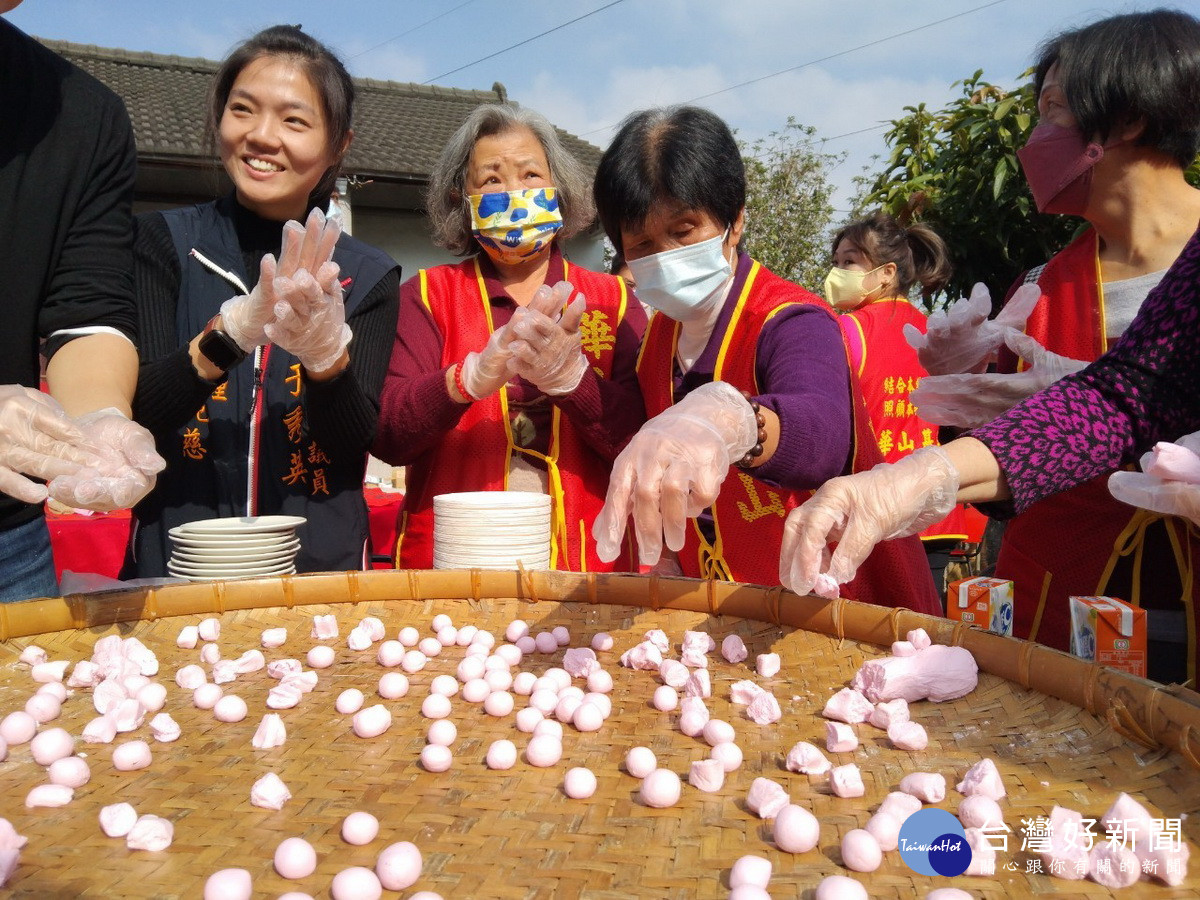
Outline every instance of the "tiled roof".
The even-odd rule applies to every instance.
[[[131,51],[46,40],[42,42],[107,85],[124,100],[134,127],[139,157],[205,165],[211,158],[204,137],[205,100],[210,80],[219,64],[210,60]],[[497,83],[491,91],[467,90],[356,78],[357,96],[354,127],[355,137],[344,168],[351,173],[386,179],[425,181],[446,141],[475,106],[507,99],[503,86]],[[599,162],[599,148],[560,129],[565,146],[592,170]]]

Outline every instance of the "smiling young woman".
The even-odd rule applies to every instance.
[[[352,140],[353,83],[340,61],[319,42],[290,25],[265,30],[236,48],[214,75],[207,124],[218,156],[234,187],[230,194],[209,204],[139,216],[135,228],[135,268],[142,356],[134,413],[152,432],[169,465],[156,490],[139,505],[124,572],[127,577],[163,575],[170,554],[169,529],[184,522],[212,517],[286,513],[305,517],[297,563],[298,571],[362,569],[369,557],[367,515],[361,489],[368,448],[374,435],[380,391],[395,330],[399,268],[381,251],[327,227],[318,238],[282,254],[286,223],[327,208],[341,161]],[[282,274],[290,259],[325,286],[321,305],[292,307],[290,332],[268,331],[271,308],[244,315],[245,302],[260,294],[260,271]],[[263,267],[266,256],[280,255],[277,268]]]

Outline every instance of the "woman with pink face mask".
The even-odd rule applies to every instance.
[[[1131,393],[1100,421],[1072,412],[1071,424],[1084,436],[1068,446],[1044,447],[1037,430],[1063,435],[1062,417],[1072,408],[1058,396],[1027,407],[1039,427],[1013,442],[1010,415],[984,426],[1010,407],[1102,356],[1121,337],[1144,301],[1193,238],[1200,220],[1200,192],[1188,185],[1183,174],[1200,149],[1200,20],[1181,12],[1162,10],[1113,17],[1051,39],[1041,50],[1036,70],[1040,121],[1019,156],[1039,211],[1081,216],[1088,226],[1072,244],[1026,276],[1012,299],[1033,300],[1032,312],[1009,317],[1009,323],[1029,317],[1024,331],[954,314],[918,341],[920,361],[932,372],[971,372],[999,349],[1001,374],[949,374],[926,378],[913,398],[922,417],[941,424],[982,427],[978,432],[1020,502],[988,512],[1010,518],[994,574],[1014,581],[1014,634],[1062,649],[1068,648],[1070,595],[1112,595],[1147,609],[1150,677],[1166,681],[1196,677],[1200,584],[1192,568],[1200,553],[1196,529],[1177,516],[1151,513],[1118,503],[1107,491],[1111,467],[1092,472],[1094,459],[1130,460],[1137,438],[1124,447],[1116,416],[1135,420],[1146,431],[1160,425],[1145,408],[1182,410],[1186,399],[1123,380],[1115,383]],[[1176,352],[1169,345],[1157,347],[1133,368],[1152,373],[1157,356]],[[1065,459],[1076,459],[1075,472],[1089,472],[1086,478],[1049,477]],[[919,480],[947,470],[922,453]],[[892,510],[909,507],[908,488],[897,488]],[[1176,339],[1181,357],[1192,326],[1181,325]],[[936,477],[921,491],[944,494],[947,483]],[[980,352],[979,360],[963,361],[961,350],[967,343]],[[998,496],[991,488],[958,499],[989,500]],[[853,520],[871,503],[841,513]],[[979,450],[978,440],[952,443]],[[1075,391],[1073,379],[1060,392]]]
[[[424,270],[401,286],[396,339],[384,388],[374,454],[390,464],[409,466],[395,558],[399,568],[427,568],[432,565],[433,497],[450,491],[519,490],[549,493],[552,503],[551,568],[576,571],[629,570],[636,564],[629,545],[613,561],[601,561],[590,537],[592,523],[603,501],[612,460],[645,419],[634,367],[646,317],[621,278],[587,271],[566,260],[560,242],[587,229],[594,215],[586,172],[565,148],[553,126],[537,112],[509,105],[484,105],[473,111],[444,148],[426,194],[435,243],[466,260]]]

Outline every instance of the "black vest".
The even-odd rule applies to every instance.
[[[186,522],[218,517],[280,514],[304,516],[308,522],[297,530],[302,544],[295,563],[298,572],[362,569],[368,565],[368,515],[362,491],[367,455],[344,459],[332,458],[311,438],[306,422],[304,379],[299,360],[276,345],[267,345],[229,371],[227,380],[176,434],[172,445],[158,447],[169,465],[159,476],[155,490],[135,508],[133,546],[137,561],[135,572],[127,558],[125,577],[164,576],[172,548],[168,530]],[[232,217],[232,196],[215,202],[164,212],[182,272],[176,319],[178,345],[185,345],[219,312],[222,302],[244,291],[228,278],[204,265],[192,251],[249,286]],[[396,264],[383,252],[343,233],[333,255],[340,267],[347,316]]]

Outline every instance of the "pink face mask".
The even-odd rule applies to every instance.
[[[1034,128],[1026,144],[1017,154],[1039,212],[1082,216],[1086,209],[1091,187],[1092,169],[1104,155],[1104,147],[1094,142],[1087,142],[1077,130],[1043,122]]]

